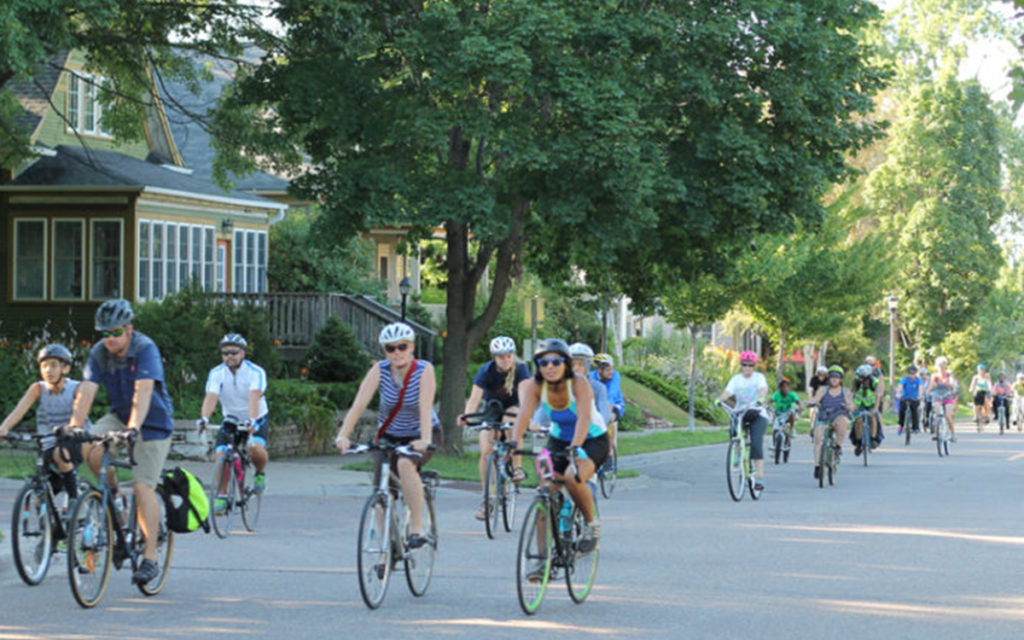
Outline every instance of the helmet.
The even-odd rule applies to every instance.
[[[872,367],[868,364],[863,364],[858,366],[855,372],[857,377],[870,377],[872,374]]]
[[[594,352],[589,346],[581,342],[577,342],[569,346],[568,350],[571,357],[589,359],[594,358]]]
[[[37,355],[37,362],[41,363],[43,360],[54,358],[59,360],[69,366],[73,364],[73,357],[70,351],[62,345],[54,343],[45,346],[40,349]]]
[[[749,350],[744,350],[740,355],[740,362],[751,362],[756,364],[758,361],[758,357],[756,353]]]
[[[247,349],[247,341],[241,334],[235,333],[228,333],[219,341],[219,347],[223,347],[233,345],[239,346],[243,349]]]
[[[544,354],[552,352],[557,353],[567,359],[570,359],[569,347],[563,340],[555,338],[541,340],[535,349],[533,357],[534,362]]]
[[[843,377],[844,373],[843,368],[839,365],[831,365],[828,370],[830,376],[835,375],[839,377]]]
[[[606,353],[600,353],[595,356],[594,361],[596,365],[601,366],[601,365],[614,366],[614,359],[610,354]]]
[[[110,330],[127,324],[131,322],[134,316],[132,307],[129,301],[121,298],[105,301],[97,310],[95,316],[95,329],[98,331]]]
[[[980,371],[984,371],[986,368],[984,364],[978,364],[977,366],[977,370]]]
[[[511,338],[506,336],[498,336],[491,340],[490,345],[490,352],[493,355],[508,354],[514,354],[516,351],[515,341]]]
[[[784,376],[779,380],[778,385],[780,386],[784,384],[789,385],[791,382],[789,378]]]
[[[912,364],[908,366],[908,372],[911,373],[917,373],[918,369],[915,365]]]
[[[827,367],[823,365],[817,368],[817,373],[826,373],[826,375],[829,371],[828,367]]]
[[[406,340],[415,340],[415,332],[409,325],[402,322],[387,324],[381,331],[379,335],[379,342],[381,345]]]
[[[1018,379],[1024,379],[1024,373],[1020,372],[1018,372],[1016,376],[1017,378]]]

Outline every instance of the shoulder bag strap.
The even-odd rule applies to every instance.
[[[403,384],[398,396],[398,400],[390,413],[378,431],[375,437],[375,441],[379,440],[384,434],[397,415],[403,404],[405,393],[412,375],[418,365],[418,360],[413,359],[407,372],[403,380]]]

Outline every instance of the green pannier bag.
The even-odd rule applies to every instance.
[[[174,469],[164,471],[162,481],[158,489],[165,503],[166,522],[169,529],[177,533],[190,533],[201,527],[208,534],[210,530],[208,519],[210,509],[207,494],[201,482],[191,473],[182,467],[175,467]]]

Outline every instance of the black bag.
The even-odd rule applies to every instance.
[[[192,474],[181,466],[164,472],[162,481],[158,489],[165,503],[167,525],[170,530],[179,533],[190,533],[201,527],[208,534],[210,530],[208,518],[210,508],[209,501],[202,483]]]

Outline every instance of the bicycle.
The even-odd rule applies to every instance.
[[[727,485],[732,499],[737,502],[741,501],[744,495],[744,491],[748,489],[753,500],[759,499],[762,491],[757,489],[751,455],[751,440],[749,427],[742,426],[743,415],[752,408],[748,406],[738,407],[730,407],[719,400],[716,404],[730,415],[730,439],[727,451],[726,463]]]
[[[1004,432],[1010,430],[1009,417],[1006,406],[1009,401],[1008,397],[1004,395],[998,395],[994,397],[994,403],[996,407],[996,415],[999,426],[999,431],[1000,435],[1004,435]]]
[[[500,401],[492,400],[484,411],[463,416],[468,427],[480,430],[491,430],[494,437],[494,444],[487,460],[483,499],[486,506],[485,529],[489,539],[494,539],[498,532],[498,519],[500,514],[505,532],[511,532],[514,522],[519,486],[513,480],[514,473],[512,457],[514,444],[505,438],[506,429],[510,429],[513,425],[501,422],[496,416],[504,416]]]
[[[78,604],[84,608],[94,607],[102,599],[108,583],[111,565],[120,570],[127,559],[133,572],[137,571],[143,559],[146,532],[140,518],[134,493],[128,507],[122,510],[114,503],[117,496],[106,480],[109,467],[129,469],[135,464],[133,456],[135,431],[128,431],[88,437],[87,441],[100,442],[104,448],[99,473],[99,488],[93,487],[79,497],[69,517],[68,535],[67,572],[72,593]],[[158,498],[160,513],[157,535],[157,564],[159,571],[157,577],[146,583],[135,583],[139,590],[146,596],[157,595],[167,582],[174,546],[174,534],[167,528],[164,501]],[[113,459],[109,447],[115,442],[128,444],[128,461]],[[127,513],[123,523],[120,518]]]
[[[818,453],[817,464],[820,471],[817,478],[820,489],[825,487],[826,477],[829,485],[834,485],[838,475],[838,470],[841,456],[839,455],[840,447],[832,421],[833,417],[829,418],[823,417],[819,408],[816,416],[815,425],[821,425],[824,429],[820,449]]]
[[[19,575],[26,585],[35,586],[42,582],[48,571],[53,556],[58,550],[58,543],[66,538],[67,510],[62,514],[56,505],[55,494],[51,480],[54,474],[44,456],[44,452],[50,451],[54,440],[58,446],[71,438],[58,435],[10,433],[5,436],[8,441],[34,442],[36,450],[35,469],[34,474],[28,477],[16,497],[12,511],[11,540],[14,562]]]
[[[952,437],[945,417],[943,400],[953,396],[947,395],[934,394],[933,399],[934,409],[931,416],[932,424],[932,431],[935,435],[935,439],[939,457],[949,456],[949,443]]]
[[[789,423],[789,417],[795,414],[795,409],[790,409],[775,416],[772,424],[773,434],[771,448],[775,465],[779,464],[780,458],[784,463],[788,463],[791,448],[793,432],[793,425]]]
[[[870,417],[875,414],[874,408],[858,408],[853,413],[852,422],[855,432],[858,422],[860,425],[860,440],[861,456],[863,460],[863,465],[868,467],[868,455],[872,448],[871,429]],[[851,437],[852,442],[855,437]]]
[[[609,450],[608,456],[597,471],[597,475],[602,496],[606,499],[609,499],[614,491],[617,481],[617,445],[613,444]]]
[[[402,496],[398,475],[392,469],[392,459],[397,456],[417,457],[423,455],[408,445],[397,445],[384,440],[373,443],[359,444],[349,448],[348,455],[379,450],[383,455],[378,486],[366,501],[361,515],[358,535],[357,562],[360,591],[365,604],[371,609],[377,609],[383,601],[392,571],[396,569],[399,562],[403,563],[409,590],[416,597],[424,595],[431,580],[438,542],[438,535],[434,505],[435,493],[440,480],[436,471],[419,470],[423,491],[422,515],[426,544],[411,549],[407,543],[411,530],[411,513]]]
[[[256,492],[253,483],[254,474],[249,472],[253,467],[248,447],[248,441],[251,435],[251,426],[226,418],[220,428],[227,430],[231,437],[214,470],[210,504],[215,506],[217,500],[223,500],[223,509],[212,509],[213,529],[219,538],[224,539],[229,535],[232,516],[235,509],[239,512],[245,529],[251,532],[255,530],[261,511],[262,494]]]
[[[559,578],[559,572],[564,572],[570,598],[577,604],[583,603],[593,587],[599,558],[599,545],[585,554],[577,549],[586,524],[582,510],[574,504],[563,481],[555,478],[553,456],[571,459],[567,452],[553,453],[543,448],[539,453],[532,451],[516,450],[517,454],[533,456],[539,481],[537,494],[525,514],[520,534],[516,565],[517,593],[520,606],[528,616],[536,613],[544,597],[550,580]],[[573,463],[567,471],[576,468]],[[588,482],[592,493],[595,488]],[[595,500],[595,518],[597,505]]]

